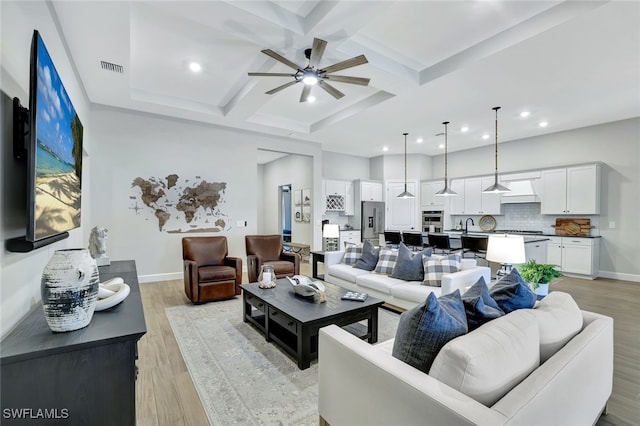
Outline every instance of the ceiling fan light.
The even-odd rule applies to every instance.
[[[308,85],[316,85],[318,82],[318,78],[317,74],[314,70],[308,69],[304,70],[302,80],[303,84]]]

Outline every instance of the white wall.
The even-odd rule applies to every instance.
[[[323,179],[347,180],[366,179],[370,179],[369,158],[326,151],[323,151],[323,162],[322,166],[323,170]]]
[[[604,162],[601,185],[600,234],[602,238],[600,248],[600,276],[612,278],[640,281],[640,222],[637,215],[640,210],[640,118],[625,120],[499,144],[499,172],[506,172],[593,162]],[[449,178],[492,173],[494,168],[493,145],[471,150],[449,153]],[[441,177],[444,173],[443,155],[433,159],[433,177]],[[616,228],[608,228],[609,222],[615,222]]]
[[[262,165],[262,174],[261,188],[264,208],[258,207],[258,215],[262,217],[263,227],[259,233],[264,234],[280,234],[280,207],[278,203],[279,197],[279,186],[291,184],[292,192],[292,200],[294,199],[293,192],[304,189],[312,189],[312,178],[313,158],[309,156],[295,155],[289,155]],[[308,244],[312,245],[313,237],[313,228],[314,218],[312,213],[311,222],[299,222],[295,220],[295,212],[292,211],[291,227],[292,237],[292,242]],[[272,208],[274,200],[276,208]]]
[[[24,188],[16,186],[24,183],[23,166],[14,161],[11,146],[13,113],[10,102],[13,97],[19,97],[23,106],[28,106],[30,50],[33,29],[39,30],[49,53],[64,84],[68,94],[84,126],[84,147],[86,152],[91,153],[93,135],[88,103],[80,83],[76,78],[72,64],[66,53],[64,42],[59,35],[49,7],[44,1],[17,2],[1,1],[0,6],[0,38],[1,42],[0,75],[0,87],[2,91],[2,137],[0,153],[0,173],[2,181],[2,196],[0,200],[0,240],[4,241],[0,254],[0,332],[3,337],[40,301],[40,281],[42,271],[56,249],[87,247],[90,215],[90,193],[87,189],[89,185],[92,157],[85,156],[83,160],[83,179],[82,218],[81,227],[71,231],[69,238],[28,253],[9,253],[4,248],[4,242],[9,239],[26,235],[26,206],[24,198]]]
[[[185,177],[201,176],[203,180],[227,183],[223,212],[227,215],[228,229],[215,235],[227,235],[230,254],[245,259],[244,235],[264,231],[277,233],[278,185],[292,182],[294,189],[301,182],[315,194],[320,186],[319,165],[321,153],[318,145],[275,138],[182,120],[103,107],[94,107],[93,112],[95,143],[93,155],[96,159],[92,173],[93,208],[92,225],[100,225],[109,228],[108,253],[112,259],[135,259],[142,282],[182,277],[181,238],[187,235],[203,235],[160,232],[152,210],[145,207],[136,214],[131,208],[136,201],[129,198],[138,193],[130,186],[135,177],[147,178],[151,176],[162,178],[172,173]],[[270,167],[257,167],[257,148],[270,147],[281,151],[308,155],[304,157],[297,155],[284,158],[304,158],[304,171],[294,177],[285,173],[286,179],[275,177]],[[314,238],[315,226],[310,225],[309,242]],[[238,221],[247,222],[247,227],[238,227]],[[283,160],[282,164],[298,160]]]

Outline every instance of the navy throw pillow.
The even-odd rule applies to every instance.
[[[362,249],[362,254],[360,258],[356,261],[353,267],[356,268],[365,270],[370,271],[374,270],[377,264],[379,255],[379,249],[376,249],[373,245],[369,240],[365,240]]]
[[[507,314],[518,309],[528,309],[533,307],[536,301],[536,295],[520,275],[515,267],[509,273],[500,279],[496,283],[490,290],[489,294],[496,302],[501,309]]]
[[[465,309],[469,331],[474,330],[486,322],[504,315],[504,313],[493,298],[489,294],[489,289],[483,277],[480,277],[477,282],[466,291],[462,297]]]
[[[440,350],[447,342],[459,336],[466,334],[468,330],[464,306],[458,289],[454,292],[438,298],[431,292],[425,302],[401,314],[395,338],[392,355],[410,365],[428,374],[432,364]]]
[[[408,248],[402,241],[399,246],[397,260],[390,277],[408,281],[422,281],[424,277],[423,256],[423,252],[414,252]]]

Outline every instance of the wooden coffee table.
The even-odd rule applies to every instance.
[[[347,291],[341,287],[325,282],[327,299],[326,303],[317,303],[294,294],[292,287],[286,279],[279,279],[275,288],[262,290],[257,283],[243,284],[243,321],[252,324],[265,336],[267,341],[273,341],[296,359],[300,369],[309,368],[311,360],[317,358],[319,329],[328,325],[335,324],[344,328],[361,338],[367,339],[370,344],[378,341],[378,309],[385,301],[370,296],[363,302],[340,300]],[[356,323],[367,319],[367,327]]]

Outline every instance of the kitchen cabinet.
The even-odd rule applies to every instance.
[[[354,198],[355,198],[354,183],[353,181],[345,181],[345,207],[344,214],[347,216],[352,216],[355,214],[354,203],[355,205]]]
[[[450,188],[458,194],[450,197],[450,214],[455,215],[460,215],[465,214],[465,179],[452,179],[450,183]]]
[[[448,200],[452,197],[442,196],[436,196],[435,194],[444,188],[444,180],[439,180],[437,181],[429,181],[421,182],[421,190],[420,195],[421,205],[423,210],[445,210],[445,204],[448,204]]]
[[[583,165],[542,171],[542,185],[541,214],[571,215],[580,214],[599,214],[600,198],[600,164]]]
[[[450,214],[483,215],[488,214],[497,215],[501,215],[501,194],[483,193],[484,188],[488,187],[494,183],[494,177],[488,176],[484,177],[479,177],[460,179],[455,179],[451,181],[451,189],[458,193],[458,196],[451,197]]]
[[[598,276],[599,264],[599,238],[558,237],[549,237],[549,241],[547,247],[547,263],[558,265],[560,270],[565,274],[570,275],[574,274],[593,279]]]
[[[536,241],[528,242],[525,236],[525,257],[527,261],[532,259],[539,263],[547,263],[547,247],[548,241]]]
[[[360,180],[356,182],[356,190],[360,189],[357,193],[356,200],[357,202],[366,201],[383,201],[383,185],[381,182],[367,181]]]
[[[345,215],[354,215],[354,207],[353,182],[340,180],[324,180],[325,206],[325,211],[344,212]]]
[[[340,230],[339,246],[338,250],[345,250],[345,242],[356,244],[359,244],[361,241],[361,232],[356,230]]]

